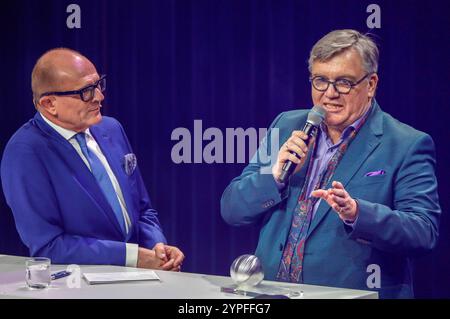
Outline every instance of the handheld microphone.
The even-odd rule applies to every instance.
[[[316,105],[310,110],[308,114],[307,121],[302,131],[308,136],[304,142],[308,145],[310,139],[316,134],[318,127],[322,122],[325,118],[326,112],[324,108],[320,105]],[[281,175],[280,175],[279,179],[281,183],[286,183],[290,176],[293,172],[295,170],[296,164],[289,160],[283,164]],[[292,154],[299,158],[299,157],[296,153],[291,151],[291,155]]]

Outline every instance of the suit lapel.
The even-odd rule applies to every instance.
[[[106,131],[97,126],[95,126],[90,128],[90,131],[96,140],[108,162],[118,182],[122,192],[125,202],[126,207],[131,224],[129,228],[128,236],[130,236],[132,232],[133,225],[136,225],[136,216],[134,216],[133,212],[137,211],[133,203],[132,197],[130,192],[130,188],[127,175],[125,173],[123,160],[123,156],[120,151],[114,143],[113,144],[111,138]]]
[[[380,143],[378,135],[382,135],[382,112],[376,102],[374,102],[372,113],[370,114],[368,119],[349,146],[346,152],[339,163],[333,176],[328,184],[324,189],[331,188],[332,181],[338,181],[342,183],[345,188],[351,179]],[[311,234],[329,212],[331,208],[326,201],[321,200],[315,215],[311,222],[307,237],[309,237]]]
[[[100,211],[104,213],[107,218],[111,222],[118,233],[123,237],[123,233],[115,215],[111,207],[107,201],[97,181],[91,172],[75,149],[69,142],[51,127],[42,119],[40,114],[36,112],[35,120],[38,127],[49,137],[52,142],[52,147],[70,169],[72,175],[78,182],[87,195],[91,198],[93,202],[97,204]]]

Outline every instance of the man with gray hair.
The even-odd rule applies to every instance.
[[[371,38],[354,30],[336,30],[324,36],[312,48],[309,60],[310,79],[313,105],[321,105],[326,112],[325,120],[320,125],[314,138],[306,145],[307,135],[299,130],[306,122],[308,110],[297,110],[281,113],[273,122],[253,161],[247,166],[239,177],[233,179],[222,195],[221,216],[231,225],[262,224],[256,255],[261,259],[266,279],[309,284],[378,291],[381,298],[411,298],[413,294],[411,258],[432,249],[437,243],[440,211],[435,173],[435,149],[430,136],[396,120],[382,110],[375,99],[378,77],[378,48]],[[260,159],[271,150],[271,135],[278,132],[281,146],[275,163],[262,163]],[[294,173],[284,184],[280,178],[283,166],[288,160],[296,164]],[[262,174],[262,167],[270,165],[272,174]]]

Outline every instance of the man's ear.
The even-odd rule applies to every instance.
[[[56,106],[55,102],[56,102],[54,97],[50,96],[43,96],[45,97],[41,97],[37,102],[38,106],[39,106],[44,110],[51,114],[51,115],[55,116],[57,115]]]
[[[376,90],[378,82],[379,79],[377,74],[375,73],[371,75],[369,79],[369,84],[368,97],[373,98],[375,95]]]

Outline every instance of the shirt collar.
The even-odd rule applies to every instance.
[[[45,122],[57,132],[64,138],[67,140],[69,140],[75,136],[78,132],[67,129],[60,126],[52,122],[48,119],[41,113],[39,113]],[[91,137],[91,134],[88,127],[84,132],[87,136]]]

